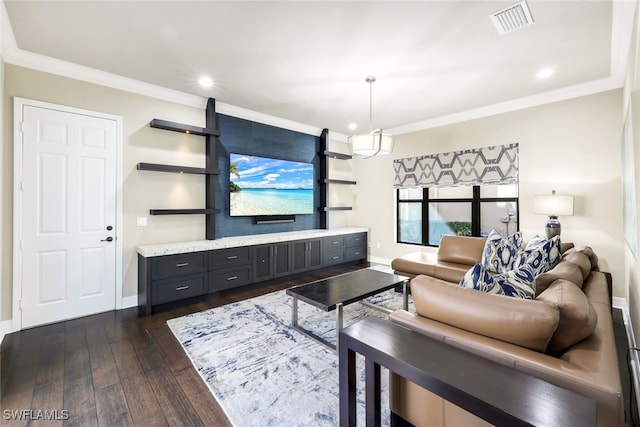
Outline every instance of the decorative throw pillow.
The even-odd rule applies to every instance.
[[[480,264],[476,264],[465,273],[460,283],[460,287],[472,288],[483,292],[508,296],[526,299],[533,299],[535,295],[535,279],[531,270],[526,265],[516,270],[510,270],[500,274],[493,275]]]
[[[482,267],[494,273],[503,273],[507,271],[512,270],[517,259],[517,255],[522,247],[522,236],[519,231],[505,238],[501,236],[498,232],[492,230],[486,240],[483,251],[481,262]]]
[[[518,258],[515,263],[515,269],[526,266],[533,272],[534,276],[547,272],[557,265],[562,256],[559,236],[555,236],[550,239],[545,239],[535,235],[527,244],[523,250],[519,253]]]

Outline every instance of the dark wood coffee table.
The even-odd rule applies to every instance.
[[[388,313],[393,310],[378,305],[372,304],[362,300],[368,297],[399,286],[403,286],[403,309],[408,309],[407,283],[410,278],[371,269],[362,269],[287,289],[286,293],[293,297],[292,308],[292,324],[293,328],[315,340],[337,351],[338,347],[338,336],[343,327],[343,307],[358,301],[365,305]],[[336,310],[336,341],[335,345],[312,332],[300,326],[298,320],[298,299],[327,312]]]

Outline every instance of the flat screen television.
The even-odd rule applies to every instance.
[[[264,216],[310,214],[314,214],[314,169],[312,164],[287,160],[230,153],[230,216]]]

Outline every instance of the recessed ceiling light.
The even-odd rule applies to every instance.
[[[545,69],[541,69],[536,75],[537,78],[540,79],[544,79],[549,77],[554,74],[554,70],[550,68],[543,68]]]
[[[213,81],[210,77],[206,76],[202,76],[198,79],[198,83],[201,87],[208,88],[209,88],[213,86]]]
[[[348,127],[350,130],[354,130],[358,127],[356,123],[350,123],[348,126]]]

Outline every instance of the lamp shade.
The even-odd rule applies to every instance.
[[[384,155],[392,153],[394,142],[394,136],[390,134],[384,134],[380,132],[373,132],[368,134],[356,135],[351,136],[349,140],[352,146],[352,150],[353,154],[361,155],[366,157],[378,155]]]
[[[548,195],[534,195],[534,213],[555,216],[569,216],[574,214],[574,196],[568,195],[546,194]]]

